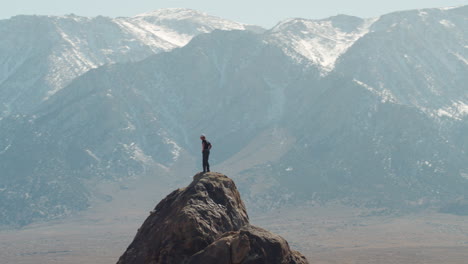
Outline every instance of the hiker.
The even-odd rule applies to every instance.
[[[202,141],[202,148],[203,166],[203,172],[210,172],[209,163],[208,161],[209,159],[210,150],[212,146],[210,142],[206,140],[206,139],[205,135],[201,135],[200,138]]]

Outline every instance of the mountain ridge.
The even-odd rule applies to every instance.
[[[397,208],[439,207],[466,194],[468,139],[464,132],[467,122],[466,64],[452,53],[465,57],[464,12],[468,9],[462,8],[444,12],[437,10],[422,16],[417,12],[399,13],[374,22],[372,30],[352,44],[337,60],[333,70],[324,76],[320,67],[305,59],[299,60],[287,53],[270,31],[257,33],[246,30],[216,31],[199,35],[183,47],[149,56],[139,61],[110,64],[90,70],[40,104],[31,114],[19,114],[12,112],[0,121],[0,199],[5,202],[0,207],[4,224],[23,225],[39,219],[49,219],[68,215],[91,206],[88,180],[124,182],[153,172],[156,178],[172,173],[175,182],[182,180],[177,170],[192,171],[198,169],[199,149],[197,142],[200,133],[206,133],[214,146],[212,164],[233,173],[248,206],[256,210],[270,210],[282,205],[308,203],[325,203],[332,200],[343,201],[353,205],[386,206]],[[3,93],[19,99],[22,92],[30,96],[31,91],[7,89],[0,85]],[[453,27],[441,24],[442,20],[452,21]],[[42,64],[40,56],[31,67]]]
[[[82,17],[74,15],[60,16],[17,16],[0,22],[0,33],[5,38],[0,44],[0,62],[4,70],[0,72],[0,88],[5,96],[0,102],[0,117],[18,113],[30,113],[40,104],[68,84],[77,77],[94,68],[107,64],[125,62],[138,61],[157,53],[171,50],[185,45],[196,35],[209,32],[215,29],[231,30],[233,29],[244,30],[244,25],[194,11],[189,13],[198,17],[187,17],[174,15],[172,19],[159,20],[153,16],[139,16],[128,18],[110,18],[101,16],[93,17]],[[29,66],[31,59],[37,65],[41,65],[40,70]],[[22,32],[27,35],[30,39],[23,36]],[[175,11],[165,10],[170,13]]]

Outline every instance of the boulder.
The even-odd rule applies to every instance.
[[[203,250],[192,256],[189,260],[188,264],[197,264],[201,263],[208,264],[308,264],[307,260],[303,255],[296,251],[291,250],[286,240],[281,237],[266,230],[248,224],[236,232],[227,233],[207,247]]]
[[[120,259],[119,264],[130,264],[183,263],[191,256],[206,247],[227,231],[238,230],[249,222],[245,206],[233,181],[226,176],[216,173],[201,173],[194,176],[194,180],[188,187],[174,191],[159,203],[138,231],[134,240]]]
[[[224,175],[217,173],[198,173],[188,187],[174,191],[159,203],[138,231],[133,241],[119,260],[117,264],[208,264],[238,263],[247,264],[282,264],[309,263],[300,253],[290,250],[288,243],[279,236],[260,228],[249,225],[249,218],[244,204],[233,180]]]

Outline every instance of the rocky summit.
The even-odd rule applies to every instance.
[[[224,175],[217,173],[200,173],[195,175],[192,183],[186,188],[175,190],[159,203],[138,231],[134,240],[119,260],[117,264],[195,264],[199,263],[234,264],[254,264],[304,264],[309,262],[298,252],[291,250],[286,240],[279,236],[261,228],[250,225],[247,211],[233,180]]]

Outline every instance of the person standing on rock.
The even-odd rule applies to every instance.
[[[201,135],[200,138],[202,141],[202,149],[203,167],[203,172],[210,172],[209,159],[210,150],[212,146],[210,142],[206,140],[206,139],[205,135]]]

